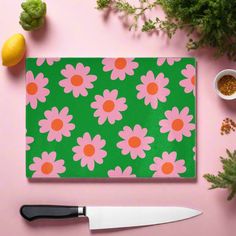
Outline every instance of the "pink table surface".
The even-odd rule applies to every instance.
[[[236,133],[225,136],[220,136],[219,131],[221,122],[226,116],[236,119],[236,103],[223,101],[217,97],[212,88],[213,77],[223,68],[236,68],[235,64],[224,58],[217,60],[213,59],[211,50],[200,50],[194,53],[188,53],[185,49],[186,38],[184,33],[180,32],[170,41],[163,35],[135,35],[122,26],[119,17],[112,15],[105,20],[102,13],[95,9],[95,1],[77,0],[48,0],[48,21],[45,28],[35,33],[28,33],[23,31],[18,23],[20,10],[20,1],[14,0],[9,1],[0,0],[0,46],[10,36],[15,33],[20,32],[25,35],[27,42],[27,56],[73,56],[77,57],[90,56],[138,56],[142,57],[171,56],[196,56],[198,63],[198,89],[197,102],[198,134],[197,181],[164,181],[116,182],[93,180],[88,181],[78,180],[38,182],[31,182],[26,179],[25,174],[24,152],[25,146],[25,101],[24,78],[24,63],[10,70],[0,66],[0,141],[1,145],[0,154],[0,188],[1,192],[0,205],[0,235],[42,235],[46,236],[73,235],[131,235],[159,235],[163,236],[178,235],[185,236],[189,235],[196,236],[203,235],[226,236],[233,235],[236,230],[236,199],[230,202],[226,201],[227,192],[223,190],[207,191],[208,185],[202,176],[206,172],[216,173],[221,167],[218,156],[224,155],[226,148],[232,149],[236,147]],[[34,203],[96,205],[173,205],[190,207],[202,210],[204,214],[199,217],[185,221],[163,225],[123,230],[101,231],[97,233],[91,233],[88,228],[88,222],[84,219],[80,224],[77,220],[58,222],[36,223],[30,224],[24,221],[20,216],[18,212],[20,205]]]

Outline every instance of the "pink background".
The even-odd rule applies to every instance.
[[[37,32],[32,33],[24,32],[18,23],[20,10],[20,1],[14,0],[0,0],[0,46],[12,34],[19,32],[25,35],[27,42],[27,56],[73,56],[77,57],[90,56],[141,56],[145,57],[168,56],[196,56],[198,63],[198,94],[197,98],[198,118],[198,166],[197,171],[198,177],[196,181],[168,181],[112,182],[95,180],[89,181],[80,180],[66,181],[30,182],[25,177],[24,149],[25,145],[25,101],[24,78],[24,63],[12,69],[0,67],[0,141],[1,145],[0,158],[0,182],[1,196],[0,207],[1,211],[0,220],[0,235],[42,235],[46,236],[63,235],[124,235],[159,235],[164,236],[177,235],[186,236],[191,234],[192,236],[203,235],[226,236],[233,235],[236,230],[236,199],[230,202],[226,201],[227,192],[223,190],[208,191],[208,184],[202,177],[206,172],[216,173],[221,167],[218,156],[225,154],[225,148],[235,149],[236,132],[225,137],[219,134],[220,125],[223,119],[228,116],[236,120],[236,103],[223,101],[217,97],[212,87],[213,78],[221,69],[230,68],[236,68],[235,64],[224,58],[216,60],[212,57],[212,50],[202,50],[189,54],[184,47],[186,40],[184,32],[180,32],[170,41],[162,34],[150,36],[144,33],[139,35],[130,32],[122,25],[119,16],[112,14],[106,19],[103,14],[95,9],[95,1],[77,0],[48,0],[48,21],[45,28]],[[199,217],[181,222],[162,225],[124,230],[102,231],[95,233],[90,233],[86,219],[79,223],[77,220],[69,220],[61,222],[41,222],[29,224],[20,217],[18,210],[21,205],[32,203],[99,205],[173,205],[190,207],[202,210],[204,214]]]

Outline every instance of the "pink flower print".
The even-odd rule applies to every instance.
[[[132,174],[132,168],[133,167],[129,166],[124,169],[124,171],[122,171],[121,167],[117,166],[114,170],[109,170],[108,172],[108,176],[112,178],[123,178],[136,177],[136,175],[134,174]]]
[[[75,68],[72,65],[68,64],[66,65],[65,69],[62,70],[61,73],[65,78],[59,82],[59,85],[64,88],[64,93],[68,93],[72,92],[74,97],[85,96],[89,95],[87,90],[92,88],[94,87],[93,82],[97,80],[97,77],[94,75],[89,75],[90,69],[90,67],[86,66],[85,67],[82,63],[78,63]]]
[[[177,57],[176,58],[172,57],[167,58],[163,57],[159,58],[157,60],[157,65],[160,66],[164,64],[166,61],[167,63],[167,64],[171,66],[172,65],[176,62],[180,61],[182,59]]]
[[[160,132],[163,133],[169,133],[168,136],[168,140],[171,141],[175,140],[178,142],[182,141],[183,137],[183,136],[190,137],[191,135],[191,131],[195,129],[195,124],[190,123],[190,122],[193,118],[193,116],[188,114],[189,113],[189,109],[188,107],[184,107],[180,112],[177,107],[173,107],[172,110],[169,110],[165,112],[166,119],[161,120],[159,123],[161,127]]]
[[[26,136],[26,151],[30,150],[30,145],[28,145],[34,142],[34,138],[29,136]]]
[[[48,65],[52,66],[50,65],[53,65],[54,62],[56,62],[60,61],[60,58],[37,58],[36,65],[39,66],[41,66],[45,61]]]
[[[31,108],[36,109],[38,101],[43,102],[47,101],[46,100],[46,96],[51,92],[45,87],[48,83],[48,79],[44,77],[43,73],[40,73],[34,78],[33,72],[29,71],[26,73],[26,105],[30,104]]]
[[[186,76],[185,77],[185,79],[184,79],[179,82],[180,86],[184,88],[184,92],[187,93],[191,93],[192,91],[195,96],[195,91],[196,75],[196,71],[195,67],[194,67],[190,64],[188,64],[185,69],[182,70],[182,75]]]
[[[92,139],[89,133],[87,132],[82,136],[84,137],[79,137],[77,140],[78,145],[72,148],[72,149],[75,154],[73,157],[74,161],[82,160],[81,161],[81,166],[83,167],[87,166],[90,171],[94,171],[95,163],[102,164],[103,162],[103,158],[107,156],[107,152],[102,149],[105,145],[106,141],[102,139],[100,135],[97,135]]]
[[[144,97],[144,101],[145,105],[146,105],[150,104],[153,109],[156,109],[158,106],[158,101],[162,102],[166,102],[167,98],[166,97],[170,94],[170,90],[164,87],[169,83],[169,79],[164,77],[163,73],[158,74],[158,75],[155,79],[155,77],[152,71],[148,71],[146,75],[141,76],[141,78],[142,84],[137,85],[136,89],[139,91],[137,95],[138,100],[139,99],[143,99]]]
[[[112,71],[111,75],[111,79],[114,80],[118,79],[123,80],[126,78],[126,75],[134,75],[134,68],[135,70],[138,66],[138,63],[133,61],[135,59],[133,58],[104,58],[102,61],[103,66],[104,64],[103,71],[106,71],[104,72]]]
[[[94,96],[96,101],[91,103],[91,107],[95,109],[94,115],[95,117],[99,117],[98,120],[99,125],[103,124],[107,119],[110,124],[114,124],[116,120],[121,120],[122,118],[121,112],[126,110],[127,109],[127,105],[125,104],[126,100],[127,99],[123,97],[121,98],[117,98],[118,94],[118,90],[115,89],[111,91],[108,91],[107,89],[103,91],[103,96],[98,95]]]
[[[125,155],[130,154],[132,159],[136,159],[137,157],[144,158],[146,157],[145,151],[149,150],[151,149],[149,143],[150,145],[153,141],[154,143],[154,138],[149,136],[146,136],[148,131],[146,128],[142,128],[140,125],[136,124],[133,129],[127,126],[124,127],[122,131],[119,132],[119,135],[123,140],[117,143],[117,147],[121,149],[122,154]]]
[[[40,131],[40,133],[48,133],[47,140],[50,141],[56,140],[57,142],[61,141],[63,136],[68,137],[72,134],[69,132],[75,128],[75,125],[69,122],[71,121],[73,117],[72,115],[68,115],[68,107],[64,107],[59,113],[59,110],[55,107],[54,107],[50,110],[48,110],[44,112],[46,119],[43,119],[39,121]]]
[[[183,173],[186,171],[185,162],[184,160],[176,160],[177,154],[175,151],[168,154],[168,152],[163,152],[162,154],[162,158],[158,157],[155,157],[154,160],[154,164],[151,164],[149,169],[156,172],[153,175],[153,177],[179,177],[179,174]]]
[[[32,177],[60,177],[59,174],[64,173],[66,169],[64,166],[64,160],[60,159],[61,160],[56,160],[56,152],[46,153],[48,152],[43,152],[41,158],[39,157],[34,157],[33,160],[33,164],[30,165],[29,168],[32,171],[34,171]]]

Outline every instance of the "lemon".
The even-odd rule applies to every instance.
[[[2,64],[5,66],[9,66],[7,67],[13,66],[17,64],[23,59],[25,52],[26,49],[24,36],[21,34],[15,34],[9,38],[4,44],[2,48]]]

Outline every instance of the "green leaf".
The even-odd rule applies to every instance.
[[[228,158],[220,157],[222,165],[223,165],[223,171],[218,173],[218,175],[206,174],[205,173],[204,177],[211,185],[210,189],[219,188],[226,188],[228,189],[230,193],[228,197],[228,200],[232,200],[236,193],[236,151],[232,152],[226,149],[227,157]]]
[[[150,20],[145,21],[144,25],[142,27],[142,31],[145,32],[153,30],[156,28],[156,22],[149,19]]]
[[[117,9],[117,10],[125,13],[129,15],[132,14],[134,14],[136,10],[136,8],[131,5],[127,2],[120,0],[118,1],[116,1],[115,6]]]
[[[109,7],[109,6],[111,2],[111,0],[97,0],[97,9],[101,10],[106,8]]]

